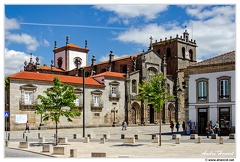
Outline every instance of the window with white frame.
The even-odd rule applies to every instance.
[[[111,89],[111,93],[112,97],[116,97],[117,93],[117,87],[116,86],[112,86]]]
[[[197,80],[197,100],[200,101],[207,101],[208,99],[208,79],[203,79],[205,78]]]
[[[93,98],[93,102],[94,106],[99,106],[99,95],[94,95]]]
[[[32,105],[33,92],[29,91],[25,91],[24,94],[24,104],[27,105]]]
[[[231,98],[231,78],[227,76],[225,76],[217,78],[218,82],[218,97],[219,95],[218,99],[219,101],[223,101],[230,100]]]
[[[228,99],[229,97],[229,81],[227,80],[220,80],[220,98],[223,99]]]

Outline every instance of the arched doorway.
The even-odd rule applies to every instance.
[[[149,104],[151,105],[147,105],[149,106],[149,121],[150,123],[154,123],[154,110],[153,105]]]
[[[168,110],[169,114],[168,112],[169,122],[171,121],[175,121],[175,107],[171,102],[168,106]]]
[[[134,107],[130,110],[131,118],[131,122],[132,124],[136,124],[136,109]]]
[[[129,119],[129,123],[132,124],[140,124],[141,122],[141,114],[140,105],[136,102],[132,103],[132,104],[131,108],[129,112],[129,117],[128,115]]]

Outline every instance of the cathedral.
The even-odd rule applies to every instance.
[[[89,50],[87,41],[86,39],[84,48],[69,42],[69,38],[66,36],[66,45],[57,48],[57,41],[54,42],[53,59],[50,66],[44,65],[40,65],[38,56],[35,62],[30,58],[29,62],[25,61],[23,71],[8,76],[10,82],[6,87],[5,111],[10,111],[10,116],[7,120],[7,127],[10,131],[24,128],[24,121],[28,120],[34,129],[39,129],[39,125],[43,125],[48,128],[54,127],[52,120],[43,123],[40,115],[34,113],[34,104],[38,103],[37,96],[45,91],[52,86],[52,81],[54,76],[59,77],[62,82],[72,85],[74,87],[77,98],[75,103],[81,112],[84,112],[86,116],[86,126],[111,126],[120,125],[123,120],[126,120],[129,125],[156,124],[159,122],[159,113],[154,110],[151,104],[146,104],[145,102],[137,100],[138,90],[138,86],[144,79],[148,79],[149,74],[155,74],[162,71],[166,80],[167,91],[177,97],[166,103],[162,112],[162,122],[167,124],[171,121],[176,122],[180,122],[187,121],[188,115],[185,108],[184,89],[185,89],[184,74],[181,70],[196,62],[196,44],[195,40],[189,39],[189,34],[186,29],[182,36],[177,35],[173,37],[157,40],[154,42],[151,36],[148,50],[141,53],[114,59],[114,52],[110,51],[108,61],[97,63],[95,56],[92,56],[91,65],[88,65]],[[83,113],[81,115],[74,117],[73,122],[69,124],[65,119],[61,119],[58,127],[81,127],[83,123]],[[83,93],[85,93],[85,105],[83,108]],[[83,92],[83,84],[85,84],[85,92]]]

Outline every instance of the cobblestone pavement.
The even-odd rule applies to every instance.
[[[8,147],[28,151],[40,153],[45,155],[49,155],[61,158],[70,157],[70,149],[76,149],[78,158],[85,157],[89,158],[93,152],[106,153],[106,157],[114,158],[121,157],[144,158],[220,158],[228,158],[232,159],[236,158],[237,151],[235,139],[229,139],[229,136],[222,136],[223,140],[223,144],[219,144],[219,136],[215,139],[208,138],[205,136],[199,136],[201,139],[201,143],[197,143],[197,139],[190,139],[190,135],[185,135],[180,132],[174,132],[174,134],[182,134],[180,138],[179,144],[176,144],[176,140],[172,138],[170,131],[169,125],[162,125],[161,147],[158,143],[153,143],[152,135],[157,135],[159,132],[159,125],[154,125],[150,126],[132,126],[123,131],[121,127],[107,127],[85,128],[85,137],[87,137],[90,133],[92,137],[88,143],[84,143],[85,139],[83,136],[83,128],[67,129],[58,129],[58,137],[67,137],[68,141],[66,144],[61,144],[67,149],[65,155],[57,155],[50,152],[42,152],[42,147],[39,141],[39,137],[45,137],[45,142],[50,144],[55,142],[55,129],[41,130],[31,130],[30,133],[23,133],[23,131],[8,131],[5,136],[5,140],[9,139],[8,143]],[[133,137],[138,134],[138,139],[136,139],[134,144],[123,143],[125,139],[121,139],[122,133],[126,137]],[[19,141],[26,141],[26,136],[29,143],[29,148],[19,148]],[[110,136],[106,139],[104,144],[100,144],[100,138],[103,138],[103,134]],[[74,139],[74,134],[77,134],[76,139]]]

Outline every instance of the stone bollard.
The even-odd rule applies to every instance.
[[[190,139],[195,139],[199,136],[197,134],[190,134]]]
[[[154,135],[153,133],[152,138],[153,139],[158,135]]]
[[[67,151],[67,147],[63,146],[54,146],[53,149],[53,154],[58,155],[65,155]]]
[[[100,144],[105,144],[105,138],[100,138]]]
[[[197,143],[201,143],[201,137],[198,137],[197,139]]]
[[[155,138],[154,136],[153,143],[159,143],[159,137],[157,135]]]
[[[175,141],[176,144],[180,144],[180,138],[176,138]]]
[[[70,157],[77,157],[77,149],[70,149]]]
[[[139,139],[139,136],[138,135],[134,135],[135,140],[136,139]]]
[[[28,142],[19,142],[19,148],[28,148],[29,145]]]
[[[84,143],[89,143],[90,140],[89,137],[85,137],[85,139]]]
[[[172,137],[172,139],[181,138],[181,134],[173,134]]]
[[[43,144],[42,148],[42,152],[47,152],[52,153],[53,151],[53,146],[50,144]]]
[[[59,137],[58,139],[58,143],[65,143],[63,144],[68,143],[68,138],[66,137],[61,137],[63,138]]]
[[[82,137],[81,136],[80,134],[73,134],[73,139],[77,139]]]
[[[121,134],[121,139],[124,139],[125,138],[125,134]]]
[[[233,133],[229,134],[229,139],[235,139],[235,135],[236,134]]]
[[[9,141],[5,141],[5,147],[8,147],[9,143]]]
[[[92,152],[91,155],[91,157],[106,157],[106,153],[96,152]]]
[[[44,137],[40,137],[39,139],[39,143],[45,143],[45,138]]]
[[[110,138],[110,134],[103,134],[103,138],[108,139]]]
[[[219,144],[223,144],[223,138],[221,136],[219,139]]]

